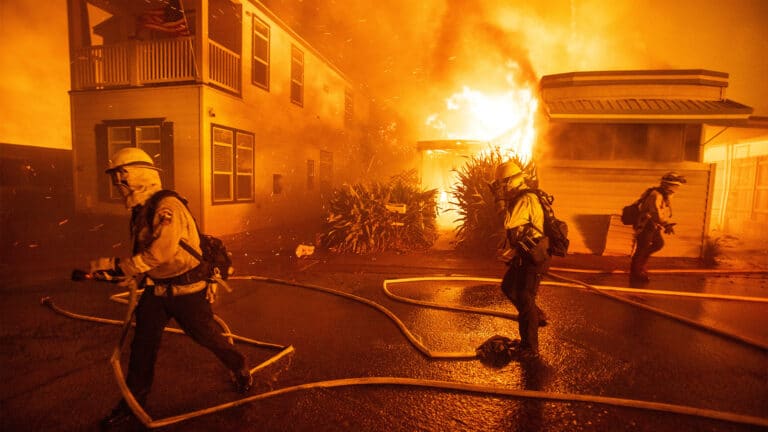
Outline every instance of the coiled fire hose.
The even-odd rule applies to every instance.
[[[128,388],[121,370],[120,358],[139,292],[135,285],[129,286],[128,307],[120,339],[110,359],[119,388],[129,406],[143,424],[149,428],[161,427],[264,399],[293,392],[321,388],[372,385],[392,385],[433,388],[474,393],[556,401],[596,403],[607,405],[679,414],[749,425],[768,427],[768,419],[732,413],[679,405],[592,395],[584,395],[513,389],[479,384],[397,377],[362,377],[305,383],[247,397],[238,400],[171,417],[155,420],[151,418],[137,402]],[[394,322],[413,345],[428,358],[458,359],[476,358],[476,353],[456,353],[434,352],[425,347],[391,311],[373,301],[351,294],[329,288],[258,276],[242,276],[230,278],[286,285],[315,290],[347,298],[367,305],[383,313]],[[450,306],[407,299],[408,302],[420,304],[425,306],[493,315],[516,320],[516,315],[484,309]],[[73,318],[108,323],[115,321],[73,314],[56,307],[50,298],[46,297],[41,302],[57,312]],[[416,280],[433,280],[437,278],[388,279],[384,283],[385,294],[393,298],[397,298],[387,288],[388,284]],[[551,276],[595,290],[603,296],[607,293],[582,282],[551,274]],[[254,369],[260,369],[267,363],[272,363],[294,349],[288,346],[280,353]],[[452,277],[453,280],[474,280],[498,283],[499,279],[463,277]],[[232,334],[224,327],[228,337],[243,341],[252,341]],[[607,295],[621,301],[625,300],[615,296]],[[646,306],[630,300],[631,304]],[[265,344],[274,347],[283,347],[275,344]],[[664,312],[648,307],[655,312]],[[664,316],[674,316],[665,312]],[[684,318],[683,322],[691,321]]]

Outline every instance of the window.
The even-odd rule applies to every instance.
[[[344,116],[344,121],[346,126],[349,127],[351,126],[354,116],[353,96],[351,90],[345,88],[345,93]]]
[[[212,126],[212,196],[214,204],[225,203],[253,201],[254,197],[254,134],[220,126]]]
[[[308,190],[312,190],[314,189],[315,181],[315,161],[313,160],[307,160],[307,188]]]
[[[755,188],[755,196],[754,200],[752,220],[763,223],[768,222],[768,156],[759,156],[757,159],[757,168]]]
[[[238,132],[236,136],[236,179],[236,199],[239,201],[250,201],[254,199],[254,137],[250,134]]]
[[[304,53],[293,45],[291,47],[291,78],[290,97],[292,102],[300,106],[303,106],[304,99],[303,95],[304,79]]]
[[[252,29],[253,27],[252,48],[252,83],[269,91],[270,55],[270,29],[268,25],[255,16],[253,16]]]
[[[97,162],[99,171],[102,172],[108,165],[109,157],[119,150],[128,147],[136,147],[143,150],[152,157],[155,165],[161,169],[160,174],[164,189],[173,189],[173,122],[164,122],[160,119],[139,119],[137,120],[109,120],[97,125],[95,129],[97,144]],[[105,177],[99,184],[99,198],[108,201],[116,201],[122,199],[117,189],[112,185],[110,180]]]

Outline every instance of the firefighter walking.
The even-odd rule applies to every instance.
[[[686,182],[685,177],[675,172],[669,172],[660,179],[660,185],[649,189],[639,203],[639,216],[634,226],[635,249],[631,259],[630,272],[630,283],[635,284],[644,284],[648,282],[647,264],[651,255],[661,250],[665,243],[662,233],[668,235],[674,234],[674,228],[676,224],[672,222],[671,196]]]
[[[185,204],[177,195],[167,195],[153,201],[151,197],[162,190],[159,171],[148,154],[134,146],[117,151],[112,157],[107,171],[132,215],[130,225],[133,248],[132,255],[126,258],[105,257],[91,261],[90,273],[104,277],[118,276],[136,279],[144,290],[135,309],[136,328],[132,342],[126,383],[139,404],[145,404],[153,379],[156,360],[164,328],[171,318],[175,319],[182,329],[198,343],[210,350],[232,373],[237,391],[244,393],[251,388],[253,380],[245,358],[221,333],[214,320],[211,305],[207,297],[209,285],[208,276],[202,269],[206,267],[182,247],[180,241],[184,242],[200,254],[198,227]],[[99,423],[103,430],[133,421],[133,415],[125,401],[121,400],[117,407]]]

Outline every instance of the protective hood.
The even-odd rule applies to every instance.
[[[138,205],[142,205],[155,193],[162,189],[161,179],[157,170],[139,165],[121,167],[116,174],[119,180],[117,186],[125,201],[126,208],[130,209]]]

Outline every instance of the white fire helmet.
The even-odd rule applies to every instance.
[[[159,173],[160,169],[156,167],[152,158],[144,151],[135,147],[127,147],[115,152],[109,160],[109,167],[105,172],[111,176],[113,184],[117,187],[124,199],[127,209],[142,204],[153,194],[162,189]]]
[[[667,173],[662,177],[660,181],[662,187],[679,186],[686,183],[687,181],[685,177],[673,171]]]
[[[524,177],[524,173],[517,163],[511,160],[498,165],[495,175],[496,182],[505,182],[508,187],[514,188],[518,187],[523,183]]]
[[[110,174],[114,171],[126,166],[141,166],[160,171],[160,168],[155,167],[154,160],[144,151],[136,147],[126,147],[115,152],[109,160],[109,168],[104,172]]]

